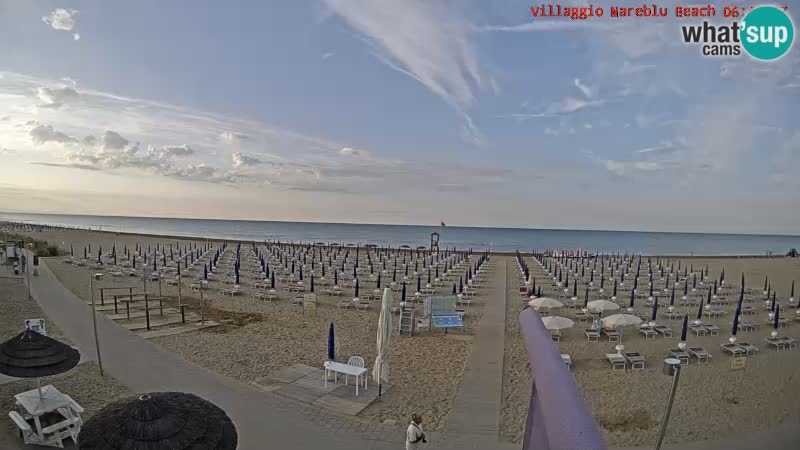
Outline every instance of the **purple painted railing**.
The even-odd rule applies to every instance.
[[[524,309],[520,315],[520,323],[533,377],[530,401],[523,446],[524,450],[541,449],[596,449],[605,450],[607,446],[574,380],[567,367],[563,362],[557,347],[553,343],[550,333],[545,327],[538,312],[531,309]]]

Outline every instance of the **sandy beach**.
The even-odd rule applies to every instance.
[[[254,280],[247,271],[253,267],[243,262],[240,296],[224,296],[219,292],[226,286],[213,280],[205,294],[204,317],[220,322],[220,326],[200,331],[157,338],[152,341],[194,363],[243,382],[250,383],[268,376],[281,368],[300,363],[317,367],[326,359],[328,330],[331,323],[335,326],[337,359],[345,363],[350,356],[362,356],[370,368],[376,356],[376,338],[380,301],[372,300],[366,311],[340,310],[336,304],[343,298],[353,298],[354,288],[344,288],[341,297],[325,295],[319,285],[317,316],[305,315],[301,306],[289,304],[294,294],[281,290],[279,281],[275,301],[254,300],[251,294],[261,291],[253,286]],[[479,289],[464,317],[464,328],[447,336],[441,331],[419,333],[414,336],[399,338],[395,329],[391,344],[390,387],[381,400],[367,407],[357,417],[377,422],[392,421],[403,424],[414,411],[426,416],[427,429],[434,431],[442,429],[461,378],[484,300]],[[65,230],[31,233],[35,238],[55,243],[68,254],[71,244],[76,255],[91,243],[94,256],[101,244],[105,255],[115,245],[119,253],[127,245],[129,249],[141,246],[171,245],[175,248],[197,240],[85,231]],[[65,263],[59,258],[51,258],[47,262],[59,280],[75,294],[89,301],[88,277],[91,270]],[[131,286],[142,289],[142,280],[129,277],[115,278],[107,276],[96,284],[97,288]],[[199,311],[199,294],[187,288],[198,273],[185,273],[181,296],[182,303],[196,306],[195,311]],[[167,297],[170,304],[177,304],[178,286],[148,282],[148,291]],[[361,293],[374,291],[375,282],[365,281],[361,288]],[[410,277],[407,288],[410,298],[416,289],[416,278]],[[436,289],[435,293],[451,293],[452,284],[446,284]],[[394,292],[394,304],[400,301],[400,292]],[[422,305],[417,305],[418,314],[422,312]]]
[[[85,362],[65,373],[41,378],[42,386],[52,384],[62,391],[67,393],[85,409],[84,419],[88,419],[103,406],[114,399],[132,394],[129,390],[107,374],[101,378],[96,362]],[[44,315],[35,301],[28,300],[26,287],[20,278],[10,278],[11,274],[6,271],[0,271],[0,306],[3,312],[0,316],[0,341],[4,341],[22,331],[25,319],[42,318],[46,320],[48,336],[69,344],[58,327]],[[6,383],[0,384],[0,407],[4,411],[14,410],[14,395],[36,388],[36,379],[20,379],[15,381],[5,378]],[[20,442],[12,421],[3,419],[0,423],[0,448],[15,448]]]
[[[244,262],[240,296],[221,296],[222,283],[213,280],[205,296],[204,317],[220,322],[219,327],[152,339],[156,344],[196,364],[244,382],[254,382],[284,367],[299,363],[316,366],[326,358],[328,326],[335,323],[337,359],[345,360],[352,355],[362,355],[370,367],[374,358],[379,302],[372,301],[366,311],[343,310],[336,307],[340,298],[326,295],[320,285],[317,316],[303,314],[302,308],[289,303],[295,294],[278,289],[276,301],[268,302],[251,298],[258,291],[248,270],[254,268]],[[771,330],[761,300],[751,304],[757,312],[749,318],[761,324],[761,330],[739,334],[740,341],[751,341],[762,350],[748,359],[745,370],[730,371],[730,358],[719,349],[729,336],[735,301],[724,306],[726,316],[705,321],[719,325],[719,336],[689,337],[688,344],[705,347],[712,356],[711,364],[692,364],[684,370],[665,443],[669,445],[724,438],[736,433],[767,430],[796,415],[800,392],[793,388],[800,380],[800,351],[775,352],[764,344]],[[604,354],[614,352],[614,344],[602,339],[596,343],[587,343],[580,324],[562,332],[560,351],[572,355],[572,373],[610,447],[649,446],[654,441],[671,380],[661,373],[663,358],[679,341],[680,321],[659,318],[658,322],[673,327],[674,337],[647,339],[632,330],[622,338],[627,351],[641,352],[647,362],[645,370],[612,373]],[[443,430],[464,370],[483,305],[487,300],[479,290],[467,311],[464,330],[446,338],[441,332],[392,339],[390,389],[381,401],[366,408],[357,417],[368,421],[402,423],[413,412],[424,413],[429,431]],[[528,302],[515,289],[520,276],[512,256],[494,256],[508,262],[504,367],[500,436],[505,442],[521,442],[532,381],[516,318]],[[766,275],[780,302],[786,303],[792,280],[800,274],[800,260],[783,258],[685,258],[670,258],[671,264],[691,267],[697,272],[708,267],[709,280],[717,279],[724,266],[727,283],[738,285],[742,272],[753,291],[761,291]],[[112,246],[123,247],[167,245],[182,246],[195,240],[81,231],[49,231],[34,233],[35,238],[55,242],[68,254],[71,243],[77,254],[91,242],[94,253],[100,244],[105,255]],[[88,268],[65,263],[61,257],[47,260],[62,284],[88,301]],[[142,289],[142,279],[105,277],[97,287],[130,286]],[[148,282],[148,291],[165,296],[174,306],[178,287]],[[185,273],[182,301],[199,309],[199,295],[187,289],[196,273]],[[545,283],[542,295],[557,297],[559,293]],[[651,309],[639,300],[636,313],[648,313]],[[780,332],[792,336],[797,325],[793,324]],[[560,314],[571,318],[578,310],[563,309]],[[446,284],[435,291],[449,294],[452,285]],[[544,273],[533,270],[538,284],[544,281]],[[344,288],[343,298],[353,297],[353,288]],[[375,285],[366,282],[361,291],[371,292]],[[697,307],[682,307],[693,318]],[[793,319],[794,309],[784,311]],[[409,293],[415,289],[415,282],[410,282]],[[670,300],[660,293],[662,303]]]
[[[689,332],[687,345],[706,348],[713,358],[709,364],[690,364],[682,373],[665,441],[669,445],[724,438],[740,433],[769,430],[789,417],[797,417],[800,392],[796,387],[800,379],[800,353],[796,349],[779,352],[768,348],[765,341],[772,330],[762,301],[751,303],[756,312],[749,320],[760,323],[759,331],[738,333],[739,342],[751,342],[760,348],[759,354],[748,358],[746,368],[737,372],[730,369],[730,356],[723,353],[719,345],[729,341],[736,302],[732,301],[723,308],[728,313],[718,319],[704,318],[703,322],[717,324],[720,329],[719,335],[698,337]],[[617,447],[646,447],[654,443],[671,382],[660,370],[668,349],[676,347],[680,336],[681,319],[667,320],[659,314],[658,323],[673,327],[674,337],[646,339],[634,329],[622,332],[625,351],[640,352],[646,359],[646,368],[641,371],[612,372],[604,354],[615,353],[614,344],[601,337],[599,342],[588,343],[583,334],[584,325],[578,324],[561,332],[560,352],[570,354],[573,364],[572,373],[609,445]],[[508,298],[503,410],[501,436],[512,443],[522,441],[531,377],[527,367],[527,354],[521,341],[517,317],[528,301],[514,291]],[[779,303],[787,303],[792,278],[800,275],[800,260],[785,258],[681,258],[681,265],[693,265],[696,272],[708,265],[710,279],[718,278],[723,266],[728,282],[738,284],[742,271],[755,289],[760,290],[766,274],[777,289]],[[797,336],[797,323],[780,330],[781,335]],[[579,310],[563,309],[552,314],[571,318]],[[558,298],[558,292],[548,286],[542,291],[543,296]],[[539,283],[545,281],[542,273],[534,270],[531,262],[532,275]],[[649,313],[650,308],[637,299],[641,304],[635,308],[638,313]],[[686,308],[691,321],[695,317],[697,306]],[[782,310],[787,317],[794,319],[795,309]],[[665,311],[670,297],[662,295],[663,307],[659,311]],[[519,271],[507,281],[516,284]],[[583,288],[579,286],[579,298],[583,299]]]

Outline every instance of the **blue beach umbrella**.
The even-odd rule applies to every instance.
[[[687,313],[684,317],[682,325],[681,334],[681,342],[686,342],[687,335],[688,321],[688,315]]]
[[[655,322],[657,317],[658,306],[658,297],[656,297],[654,301],[653,307],[652,310],[651,321]]]
[[[355,285],[355,297],[358,298],[359,296],[359,290],[360,284],[358,278],[356,278]]]
[[[452,293],[453,295],[457,294],[457,287],[455,283],[454,282],[452,289]]]
[[[403,282],[402,289],[401,300],[402,302],[406,302],[406,284],[407,283]]]
[[[589,297],[589,291],[588,287],[585,289],[584,308],[586,308],[588,307]]]
[[[738,307],[735,312],[734,321],[733,319],[732,333],[731,331],[732,336],[736,336],[738,331],[739,318],[741,311]]]
[[[239,270],[237,267],[235,270],[235,284],[240,284],[240,275]]]
[[[773,326],[776,331],[779,327],[779,320],[780,310],[780,306],[778,305],[775,310],[774,317],[774,321]]]
[[[376,288],[379,289],[381,288],[381,273],[379,272],[378,274]]]
[[[334,325],[335,324],[331,323],[329,328],[328,339],[328,361],[335,361],[335,338]]]
[[[772,311],[774,312],[776,307],[775,300],[776,302],[775,296],[773,296],[771,300],[770,307],[770,311]]]
[[[696,320],[700,321],[702,319],[703,303],[705,302],[700,301],[697,313]]]
[[[671,293],[670,304],[670,306],[672,306],[674,305],[675,295],[675,289],[674,285],[673,285]]]
[[[313,293],[314,293],[315,288],[314,281],[314,275],[312,272],[310,279],[310,292]]]
[[[208,281],[208,265],[206,264],[204,264],[204,280]]]
[[[635,293],[632,289],[630,299],[629,308],[633,308],[634,307],[635,297]]]
[[[271,275],[271,289],[274,289],[276,284],[275,281],[275,275],[274,270]]]
[[[338,285],[338,271],[336,270],[334,270],[334,285]]]

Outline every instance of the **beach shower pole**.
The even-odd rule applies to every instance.
[[[664,416],[660,425],[655,446],[655,450],[660,450],[666,431],[677,388],[681,366],[681,362],[679,359],[669,358],[665,360],[665,370],[671,370],[673,379],[670,392]]]
[[[92,309],[92,315],[94,335],[99,371],[101,376],[104,376],[104,373],[102,364],[99,340],[97,329],[96,308],[94,294],[93,282],[96,278],[98,281],[102,279],[103,275],[102,273],[95,273],[90,278],[90,286]]]

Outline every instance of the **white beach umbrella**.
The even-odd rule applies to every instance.
[[[535,308],[552,308],[559,307],[563,306],[563,303],[557,300],[550,298],[544,297],[540,297],[529,301],[529,306]]]
[[[600,312],[607,311],[611,311],[619,309],[619,305],[613,302],[606,300],[596,300],[587,303],[587,308],[591,310]]]
[[[379,396],[381,395],[382,387],[382,382],[388,382],[389,373],[388,354],[390,345],[392,325],[391,305],[392,303],[392,291],[388,288],[384,288],[382,302],[377,331],[377,354],[373,368],[372,375],[374,382],[379,384]]]
[[[636,326],[641,324],[642,320],[634,315],[626,314],[615,314],[601,319],[603,326],[607,328],[615,328],[627,326]]]
[[[548,330],[558,330],[570,328],[574,325],[573,321],[567,318],[558,316],[549,316],[545,317],[542,317],[542,321]]]

